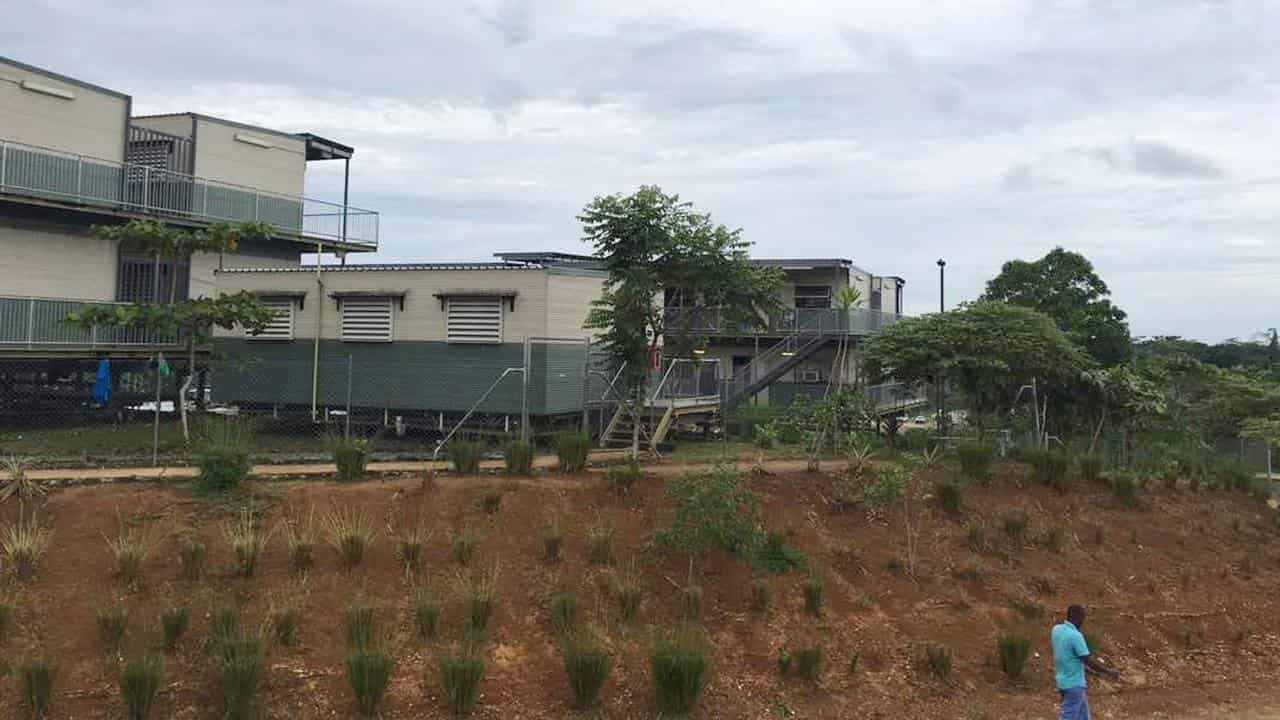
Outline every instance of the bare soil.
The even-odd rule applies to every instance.
[[[826,579],[826,607],[818,619],[804,613],[800,573],[771,576],[774,605],[765,615],[749,610],[751,570],[742,560],[714,556],[700,565],[705,627],[713,646],[713,672],[699,709],[702,718],[1056,718],[1046,633],[1067,603],[1085,603],[1098,655],[1124,671],[1122,683],[1094,682],[1094,717],[1191,719],[1280,717],[1277,618],[1280,614],[1280,537],[1261,505],[1245,496],[1150,490],[1144,510],[1119,510],[1101,488],[1080,487],[1065,497],[1027,482],[1022,467],[1007,465],[990,485],[970,488],[962,517],[951,517],[925,498],[909,506],[917,549],[909,553],[901,506],[881,516],[830,510],[832,475],[790,471],[753,479],[769,528],[788,530]],[[222,526],[229,511],[176,486],[145,484],[72,487],[55,490],[40,512],[53,529],[53,543],[35,578],[21,589],[16,634],[0,652],[11,658],[27,645],[43,647],[61,666],[51,718],[123,718],[109,659],[97,649],[94,607],[120,598],[130,606],[135,643],[154,633],[161,605],[181,601],[192,607],[192,627],[178,652],[168,658],[158,718],[218,718],[219,698],[202,645],[212,607],[241,598],[249,622],[261,622],[286,593],[305,593],[305,613],[298,646],[271,649],[266,705],[271,718],[350,718],[354,712],[340,663],[343,608],[360,596],[379,602],[399,655],[384,718],[446,718],[433,670],[434,645],[416,640],[409,615],[411,591],[383,528],[421,522],[434,530],[421,578],[447,596],[445,638],[461,635],[460,568],[449,560],[447,531],[466,525],[483,533],[474,568],[500,567],[498,608],[486,646],[489,664],[475,718],[572,718],[559,654],[544,609],[544,598],[556,589],[572,589],[615,653],[615,670],[605,690],[605,717],[654,718],[646,652],[655,630],[676,618],[676,587],[689,573],[684,557],[650,559],[641,549],[668,509],[659,475],[654,474],[627,497],[616,497],[595,474],[518,479],[404,476],[349,484],[315,480],[281,481],[261,485],[272,500],[264,525],[272,529],[288,514],[355,507],[369,514],[381,531],[369,558],[355,570],[340,569],[333,549],[320,549],[316,568],[305,580],[290,572],[283,537],[272,535],[254,578],[231,578]],[[648,583],[639,623],[620,625],[609,593],[611,568],[588,564],[586,533],[593,524],[610,524],[621,533],[623,562],[637,553]],[[105,538],[116,534],[118,519],[144,519],[158,540],[139,590],[125,590],[114,580]],[[994,666],[995,637],[1004,629],[1028,632],[1036,651],[1025,682],[1012,686]],[[188,524],[200,530],[210,550],[210,575],[195,584],[180,580],[174,534]],[[817,686],[776,672],[778,652],[812,642],[824,646],[827,661]],[[954,653],[955,670],[945,683],[919,670],[918,657],[925,642],[944,644]],[[567,530],[562,563],[541,561],[540,529],[556,514]],[[1029,539],[1016,545],[1001,533],[1002,517],[1016,508],[1030,515]],[[966,547],[966,523],[984,522],[993,547],[977,554]],[[0,718],[20,717],[12,677],[0,679]],[[484,514],[478,498],[492,488],[504,492],[499,513]],[[1060,551],[1043,542],[1053,527],[1062,529]],[[9,522],[17,509],[9,503],[0,513]],[[895,558],[908,572],[889,569]]]

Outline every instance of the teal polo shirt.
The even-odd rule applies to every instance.
[[[1054,663],[1056,685],[1059,690],[1066,690],[1087,687],[1083,658],[1089,656],[1090,651],[1083,635],[1075,625],[1067,620],[1051,628],[1051,641]]]

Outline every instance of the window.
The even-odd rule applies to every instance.
[[[340,339],[345,342],[391,342],[393,335],[393,297],[343,297],[341,301],[341,324]]]
[[[501,297],[451,297],[447,298],[446,335],[448,343],[500,343],[502,338],[503,301]]]
[[[294,340],[294,302],[292,298],[262,298],[261,302],[273,311],[275,317],[267,326],[257,333],[249,333],[247,338],[257,340]]]
[[[800,372],[800,381],[804,383],[817,383],[821,381],[821,372],[817,369],[802,369]]]
[[[796,308],[831,308],[831,287],[827,285],[796,285],[794,295]]]
[[[149,303],[167,303],[173,300],[184,300],[188,298],[189,284],[189,267],[186,261],[178,262],[176,288],[173,279],[174,262],[162,259],[158,264],[153,256],[122,252],[119,257],[117,300],[124,302]],[[177,298],[171,298],[173,289],[176,289]]]

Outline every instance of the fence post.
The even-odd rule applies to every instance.
[[[353,371],[353,357],[350,353],[348,356],[345,416],[345,438],[350,441],[352,383]]]
[[[5,187],[7,175],[7,154],[8,144],[0,139],[0,187]]]
[[[29,308],[28,313],[27,342],[27,348],[28,350],[32,349],[34,323],[35,303],[35,299],[29,299],[28,304]]]
[[[163,353],[158,353],[156,357],[156,391],[153,418],[153,450],[152,467],[158,466],[158,453],[161,399],[162,385],[162,371]]]
[[[82,186],[83,164],[83,155],[77,155],[76,191],[75,196],[78,198],[82,197]]]
[[[524,343],[522,371],[521,402],[521,443],[528,443],[530,438],[529,427],[528,395],[531,349],[530,339],[526,336]]]

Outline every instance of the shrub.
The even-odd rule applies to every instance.
[[[210,634],[213,642],[217,644],[233,638],[240,628],[240,609],[234,605],[222,605],[217,607],[211,612],[210,623]]]
[[[487,628],[496,606],[496,595],[499,570],[496,564],[490,572],[473,574],[464,584],[464,599],[469,629],[476,632],[484,632]]]
[[[226,492],[239,486],[251,473],[250,456],[252,441],[249,424],[235,419],[209,419],[200,429],[192,455],[199,472],[196,481],[197,488],[206,492]]]
[[[480,540],[478,533],[470,527],[465,527],[460,530],[450,532],[450,547],[452,559],[460,565],[468,565]]]
[[[769,406],[744,404],[736,407],[725,419],[724,425],[726,434],[742,440],[752,440],[759,437],[758,431],[770,421],[775,413]]]
[[[369,720],[380,717],[379,712],[396,662],[394,658],[383,646],[354,648],[348,652],[344,662],[347,678],[354,695],[358,719]]]
[[[11,672],[15,676],[21,702],[27,709],[30,717],[34,720],[40,720],[46,717],[50,706],[58,669],[53,661],[43,656],[24,656],[13,664]]]
[[[95,610],[95,627],[100,648],[104,653],[111,654],[117,653],[123,646],[124,639],[128,628],[129,614],[128,608],[120,603],[102,606]]]
[[[26,461],[13,456],[9,456],[4,459],[2,470],[8,478],[0,485],[0,502],[6,501],[12,497],[16,497],[21,505],[46,495],[48,487],[26,474]]]
[[[661,711],[678,716],[689,714],[696,706],[707,679],[709,665],[705,638],[694,627],[680,626],[660,634],[650,654],[650,665],[657,698],[657,705]]]
[[[855,674],[858,668],[860,659],[860,653],[857,651],[852,651],[847,664],[847,672],[850,674]]]
[[[285,647],[291,647],[296,644],[299,629],[301,624],[303,611],[299,603],[289,602],[273,608],[270,615],[270,624],[273,637],[278,644]]]
[[[1088,483],[1098,483],[1102,475],[1104,464],[1104,460],[1100,455],[1094,454],[1083,454],[1078,459],[1078,466],[1081,479]]]
[[[982,553],[986,551],[988,547],[988,543],[985,526],[980,523],[975,522],[966,526],[966,544],[973,552]]]
[[[178,538],[178,547],[181,577],[185,580],[196,581],[200,579],[204,571],[206,556],[206,547],[202,539],[197,535],[191,532],[185,532]]]
[[[620,617],[624,623],[631,623],[637,618],[642,600],[644,588],[643,576],[633,560],[624,571],[615,574],[613,581],[614,594],[619,605]]]
[[[1027,637],[1019,634],[1009,633],[1001,633],[997,640],[997,655],[999,668],[1009,680],[1017,682],[1024,676],[1025,667],[1031,653],[1031,640]]]
[[[544,560],[549,563],[554,563],[559,561],[561,556],[561,550],[564,536],[562,527],[558,520],[551,520],[543,530],[541,534]]]
[[[172,652],[176,649],[177,645],[189,626],[190,616],[189,608],[185,606],[168,606],[161,611],[160,618],[163,648],[165,652]]]
[[[816,646],[803,647],[794,651],[793,656],[798,676],[810,682],[816,683],[820,675],[824,654],[822,646]]]
[[[500,509],[502,497],[502,491],[494,488],[483,493],[480,498],[479,504],[482,511],[487,514],[496,514]]]
[[[1013,542],[1020,545],[1024,543],[1026,538],[1029,522],[1029,518],[1026,512],[1022,510],[1016,510],[1010,512],[1004,516],[1003,523],[1003,528],[1006,535]]]
[[[671,526],[655,531],[654,543],[664,551],[678,550],[683,553],[702,554],[717,549],[742,557],[758,543],[760,501],[738,470],[728,465],[720,465],[708,472],[686,472],[667,481],[665,492],[674,504]]]
[[[1066,531],[1060,527],[1053,527],[1046,531],[1042,538],[1042,544],[1049,550],[1054,553],[1061,553],[1066,541]]]
[[[751,609],[760,612],[767,611],[771,603],[771,589],[767,580],[763,578],[757,578],[752,580],[751,591]]]
[[[478,647],[474,643],[465,642],[455,650],[441,652],[437,657],[437,669],[440,685],[450,712],[456,717],[464,717],[470,715],[479,696],[479,688],[485,673],[485,661]]]
[[[331,440],[331,452],[337,471],[337,479],[346,482],[357,481],[363,478],[371,455],[370,442],[365,438],[344,438],[339,436]]]
[[[1040,483],[1053,488],[1061,493],[1069,491],[1069,472],[1071,465],[1070,457],[1064,452],[1057,450],[1031,450],[1026,453],[1027,459],[1033,467],[1034,478]]]
[[[373,525],[367,514],[354,508],[344,508],[332,511],[325,516],[324,524],[328,533],[330,543],[337,551],[341,564],[349,568],[361,564],[368,549],[374,543],[375,533]]]
[[[163,663],[160,656],[152,653],[143,653],[130,656],[120,667],[118,677],[118,686],[126,707],[126,715],[129,720],[146,720],[151,714],[163,678]]]
[[[559,634],[563,634],[575,628],[578,621],[578,607],[576,595],[571,591],[564,591],[552,594],[548,599],[548,611],[552,627]]]
[[[1254,474],[1245,463],[1238,460],[1220,460],[1213,468],[1213,476],[1216,484],[1224,490],[1233,490],[1239,492],[1248,492],[1254,483]]]
[[[958,444],[957,453],[962,474],[967,478],[976,482],[985,482],[989,480],[996,457],[996,448],[991,443],[980,441],[968,441]]]
[[[945,480],[935,483],[934,490],[940,504],[945,511],[952,514],[959,514],[963,508],[964,487],[955,481]]]
[[[895,443],[896,448],[905,452],[916,453],[931,449],[937,445],[937,439],[935,430],[921,428],[911,428],[897,434]]]
[[[633,487],[644,476],[639,464],[633,459],[626,464],[614,466],[608,469],[606,477],[608,486],[612,492],[620,496],[628,495]]]
[[[4,528],[0,536],[0,551],[19,579],[25,581],[33,577],[40,561],[48,547],[50,540],[50,532],[41,525],[33,513],[29,519],[24,518],[20,512],[17,522]]]
[[[802,552],[788,544],[788,536],[785,532],[773,531],[768,531],[752,555],[752,566],[758,571],[779,574],[806,567],[808,562]]]
[[[574,473],[581,472],[586,466],[591,446],[591,439],[589,433],[577,432],[563,432],[555,434],[554,445],[558,459],[560,473]]]
[[[421,587],[415,592],[414,603],[414,621],[418,637],[425,641],[435,638],[438,632],[442,606],[439,597],[428,588]]]
[[[776,665],[779,675],[786,676],[790,671],[793,664],[793,657],[789,651],[781,649],[776,660]]]
[[[855,437],[851,435],[846,453],[847,464],[846,469],[847,476],[854,479],[859,478],[872,466],[870,464],[875,455],[875,451],[870,443],[859,443]]]
[[[682,619],[688,621],[697,621],[702,618],[703,590],[700,586],[690,584],[681,588],[679,595],[680,600],[679,613]]]
[[[265,543],[265,537],[258,527],[257,522],[250,508],[246,507],[239,515],[237,519],[230,522],[223,529],[231,550],[233,574],[243,577],[249,577],[254,574],[258,557]]]
[[[461,475],[477,475],[480,471],[480,466],[484,451],[484,444],[478,440],[466,439],[453,439],[447,447],[447,456],[455,472]]]
[[[393,537],[395,545],[395,555],[405,573],[409,574],[418,571],[421,567],[424,548],[432,534],[420,525],[395,533]]]
[[[344,640],[347,648],[351,650],[372,647],[378,639],[377,634],[377,607],[364,601],[358,600],[346,608],[344,615]]]
[[[616,529],[603,525],[595,525],[588,530],[588,541],[589,559],[592,564],[609,565],[615,563],[615,545],[617,534]]]
[[[507,442],[503,447],[503,455],[505,472],[509,475],[531,475],[534,457],[534,447],[529,443],[518,441]]]
[[[600,694],[611,670],[611,659],[607,648],[596,635],[587,631],[575,631],[567,634],[562,645],[562,654],[575,708],[584,710],[592,708],[598,704]]]
[[[910,475],[907,469],[897,465],[882,465],[875,470],[876,480],[866,486],[863,492],[863,500],[868,509],[875,511],[883,510],[893,504],[902,499],[905,493]]]
[[[152,542],[139,527],[127,527],[121,520],[118,535],[114,538],[107,538],[108,547],[114,559],[116,578],[122,583],[130,587],[136,587],[141,581],[144,563],[152,548]]]
[[[1015,598],[1011,603],[1014,608],[1025,618],[1029,620],[1034,620],[1043,617],[1045,613],[1045,608],[1043,604],[1030,598]]]
[[[811,615],[816,617],[821,615],[824,599],[824,584],[821,575],[815,572],[810,574],[806,579],[802,585],[802,589],[806,611]]]
[[[1112,486],[1112,492],[1115,499],[1121,507],[1130,508],[1135,508],[1138,504],[1137,491],[1137,481],[1130,475],[1126,474],[1122,474],[1117,476],[1113,479]]]
[[[926,643],[923,647],[921,662],[923,668],[939,680],[945,682],[950,679],[953,665],[953,658],[951,650],[947,647],[936,643]]]
[[[259,705],[266,674],[266,641],[260,633],[245,631],[236,631],[217,642],[214,651],[214,666],[223,701],[223,717],[227,720],[251,720],[257,717]]]

